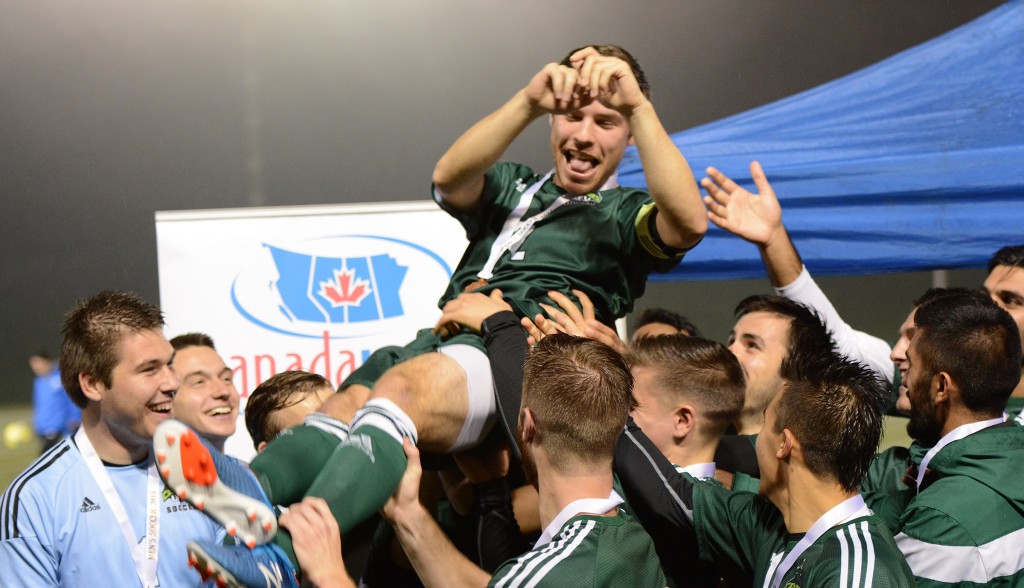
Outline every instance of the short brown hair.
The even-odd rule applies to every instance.
[[[262,442],[269,442],[278,436],[282,429],[282,425],[275,417],[277,412],[299,403],[307,396],[325,388],[334,389],[329,381],[319,374],[297,370],[292,370],[279,373],[269,378],[261,384],[250,394],[244,411],[246,427],[256,447]]]
[[[162,313],[157,306],[143,300],[136,293],[106,290],[88,299],[78,301],[75,308],[67,315],[63,327],[63,338],[60,348],[60,367],[62,384],[74,403],[83,409],[88,403],[79,383],[79,374],[88,374],[98,379],[107,387],[111,386],[113,370],[120,359],[118,345],[124,334],[145,331],[161,331],[164,323]]]
[[[706,438],[719,438],[739,415],[744,403],[746,381],[742,369],[735,355],[722,344],[697,337],[679,334],[641,338],[633,343],[626,359],[631,366],[653,369],[654,380],[660,391],[658,400],[674,405],[683,402],[693,403],[699,412],[699,434]]]
[[[192,332],[176,336],[169,341],[173,349],[177,351],[189,347],[207,347],[211,349],[216,350],[213,339],[207,334],[196,332]]]
[[[528,358],[524,367],[522,406],[531,410],[536,424],[538,442],[545,446],[553,466],[563,472],[570,472],[580,465],[611,461],[616,442],[625,425],[631,405],[633,380],[627,365],[621,356],[609,347],[593,340],[558,334],[543,338]]]
[[[882,433],[882,413],[888,386],[874,371],[831,350],[818,350],[814,352],[799,352],[789,356],[783,362],[782,372],[787,381],[780,394],[776,410],[775,433],[790,429],[803,448],[806,467],[815,475],[838,482],[843,489],[853,492],[857,489],[875,455]]]

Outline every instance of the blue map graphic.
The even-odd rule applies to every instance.
[[[403,312],[399,291],[408,268],[397,263],[394,258],[387,254],[359,257],[328,257],[297,253],[266,244],[278,269],[279,278],[274,284],[281,300],[279,309],[289,320],[325,323],[345,323],[366,322],[401,316]]]

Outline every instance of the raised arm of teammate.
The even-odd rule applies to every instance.
[[[706,169],[708,177],[702,179],[701,184],[707,192],[704,201],[707,206],[709,220],[717,226],[757,246],[770,280],[778,294],[804,304],[820,314],[827,329],[831,331],[841,354],[866,364],[890,383],[895,373],[893,361],[889,358],[890,346],[884,340],[854,329],[842,319],[830,301],[813,280],[805,267],[783,223],[781,206],[759,162],[755,161],[750,164],[751,176],[759,192],[752,194],[713,166]]]

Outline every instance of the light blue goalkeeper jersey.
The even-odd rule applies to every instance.
[[[4,494],[0,506],[0,582],[4,586],[141,586],[128,545],[113,512],[73,440],[68,437],[45,453],[12,482]],[[221,541],[224,531],[200,512],[164,488],[161,496],[157,576],[159,587],[201,586],[199,574],[187,566],[186,543],[191,540]],[[146,534],[147,463],[126,466],[106,466],[107,471],[120,497],[139,542],[144,541]]]

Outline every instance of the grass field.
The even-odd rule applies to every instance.
[[[0,492],[6,489],[12,480],[34,460],[39,454],[39,447],[38,439],[32,436],[30,441],[23,445],[15,447],[9,447],[4,443],[0,441]],[[5,430],[8,424],[18,421],[24,421],[31,429],[32,415],[32,406],[0,406],[0,431]]]

